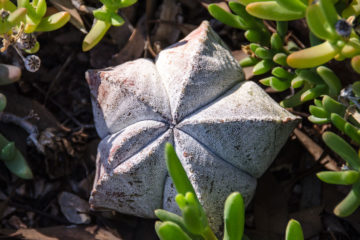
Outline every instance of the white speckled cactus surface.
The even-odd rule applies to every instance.
[[[203,22],[200,26],[181,41],[161,51],[155,62],[147,59],[140,59],[107,69],[87,71],[86,77],[91,91],[96,128],[102,140],[98,147],[97,170],[90,202],[93,208],[108,208],[124,213],[153,219],[155,209],[162,208],[174,212],[178,211],[174,198],[177,193],[167,173],[164,157],[164,146],[166,142],[172,143],[190,179],[215,231],[221,226],[224,200],[233,191],[240,191],[246,203],[250,202],[256,187],[256,178],[261,176],[271,163],[297,123],[297,118],[282,108],[254,83],[245,81],[243,71],[226,46],[215,32],[210,27],[208,22]]]

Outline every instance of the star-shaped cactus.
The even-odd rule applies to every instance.
[[[256,179],[267,169],[295,126],[298,119],[278,105],[259,87],[253,82],[244,82],[244,75],[242,69],[219,37],[211,28],[208,22],[204,22],[184,39],[160,52],[155,62],[147,59],[140,59],[111,68],[88,71],[86,76],[91,91],[96,128],[102,140],[98,147],[97,170],[90,202],[93,208],[108,208],[124,213],[153,219],[155,209],[162,208],[172,211],[178,211],[174,198],[176,194],[167,172],[164,157],[164,147],[166,142],[172,143],[176,150],[201,202],[208,214],[210,223],[217,231],[222,221],[222,209],[226,198],[232,191],[240,191],[247,204],[251,199],[256,186]]]

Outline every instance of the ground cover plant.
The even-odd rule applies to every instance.
[[[344,89],[340,80],[332,70],[324,65],[333,59],[341,62],[350,57],[353,70],[359,73],[359,60],[360,42],[357,29],[359,12],[355,9],[359,2],[353,0],[351,4],[344,1],[303,1],[299,0],[291,1],[243,1],[229,2],[229,6],[233,13],[228,12],[216,5],[210,5],[209,10],[212,15],[219,20],[231,26],[246,30],[245,37],[252,43],[247,48],[250,56],[241,61],[243,67],[253,66],[253,74],[261,75],[271,71],[272,76],[261,79],[261,83],[272,88],[277,91],[283,91],[291,88],[295,89],[302,88],[280,103],[283,107],[294,107],[307,101],[314,100],[315,105],[311,105],[309,109],[311,114],[309,120],[317,124],[331,123],[358,145],[360,141],[359,121],[350,111],[357,112],[359,104],[356,95],[359,82],[356,82]],[[309,30],[310,47],[302,49],[294,42],[285,40],[287,32],[287,21],[293,20],[305,18]],[[357,171],[357,166],[360,162],[358,158],[347,159],[355,151],[348,146],[340,151],[339,144],[344,141],[330,133],[324,133],[324,140],[327,145],[346,160],[350,169]],[[342,216],[348,216],[359,206],[360,198],[358,186],[356,183],[351,193],[335,210],[335,214]],[[338,173],[319,173],[320,179],[326,182],[336,183],[335,176],[345,176],[350,177],[347,171]],[[276,27],[271,34],[260,19],[276,21]],[[349,99],[347,103],[340,103],[333,99],[343,97]],[[349,184],[357,182],[357,173],[354,172],[353,180]],[[338,184],[345,184],[339,180]],[[317,98],[322,97],[322,101]],[[347,153],[345,149],[349,149]]]
[[[227,44],[247,72],[248,79],[256,81],[278,102],[303,120],[266,174],[260,178],[254,199],[242,217],[246,235],[251,239],[284,239],[288,219],[295,218],[302,224],[304,239],[360,239],[358,147],[359,143],[358,91],[359,54],[358,49],[358,1],[343,0],[333,1],[264,1],[240,0],[231,2],[198,0],[124,1],[71,0],[25,1],[1,0],[0,32],[3,43],[0,58],[1,97],[0,131],[1,135],[0,148],[0,238],[45,239],[49,237],[64,239],[158,239],[154,226],[154,220],[143,219],[106,211],[90,211],[88,201],[95,172],[96,149],[99,139],[95,132],[88,87],[84,79],[84,71],[120,64],[143,57],[154,59],[158,52],[182,38],[206,19]],[[21,161],[20,166],[27,168],[22,174],[15,161],[6,162],[13,157]],[[18,33],[26,29],[32,32],[20,40]],[[194,198],[184,192],[183,197],[193,203]],[[51,27],[49,19],[61,19]],[[88,34],[92,37],[91,44],[84,42]],[[290,221],[288,225],[297,225],[300,230],[298,222]],[[239,201],[239,194],[229,195]],[[100,24],[100,31],[93,33]],[[250,73],[248,66],[254,66]]]

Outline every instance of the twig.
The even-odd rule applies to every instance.
[[[0,112],[0,122],[7,123],[15,124],[23,129],[29,134],[28,139],[30,139],[36,147],[39,152],[44,153],[45,153],[44,147],[37,141],[39,133],[37,127],[24,119],[17,116],[13,114],[9,113],[2,112],[1,114]]]
[[[62,224],[69,224],[69,222],[64,219],[61,218],[44,212],[42,211],[28,206],[13,202],[14,201],[9,201],[9,205],[14,207],[19,208],[24,210],[33,212],[48,218],[53,220]]]
[[[84,5],[84,2],[81,0],[71,0],[71,2],[76,9],[84,13],[91,14],[92,14],[93,10],[95,10],[95,8]]]
[[[51,83],[49,87],[45,96],[44,104],[45,106],[48,99],[49,95],[51,92],[53,88],[62,74],[66,68],[68,66],[75,55],[75,53],[72,53],[66,60],[59,70],[54,79]]]
[[[50,102],[54,104],[56,106],[70,119],[79,127],[74,131],[78,130],[83,129],[95,128],[93,124],[83,124],[80,122],[70,113],[63,107],[58,103],[50,97],[49,98]],[[38,91],[44,95],[46,95],[45,91],[40,88],[36,83],[33,83],[33,85]]]

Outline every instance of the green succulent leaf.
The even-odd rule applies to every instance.
[[[237,0],[239,3],[245,6],[251,3],[260,2],[273,1],[275,0]]]
[[[290,0],[276,0],[277,3],[282,6],[290,10],[294,11],[298,11],[305,12],[307,6],[301,1],[299,0],[294,0],[288,1]]]
[[[358,144],[360,144],[360,135],[359,131],[360,131],[358,128],[351,124],[347,122],[344,127],[344,131],[346,134],[347,135],[354,141]]]
[[[315,99],[316,98],[322,95],[327,93],[328,91],[328,87],[324,84],[319,84],[315,86],[315,87],[308,90],[304,92],[301,96],[301,101],[304,102]]]
[[[274,65],[273,61],[268,59],[264,59],[266,60],[262,60],[254,66],[253,70],[253,74],[256,75],[260,75],[265,73],[271,70]]]
[[[261,43],[265,45],[268,45],[263,43],[265,42],[265,41],[263,37],[262,32],[258,30],[250,29],[251,30],[247,30],[244,34],[245,38],[250,42],[255,43]]]
[[[5,137],[0,134],[0,146],[1,150],[0,154],[0,158],[11,172],[17,176],[24,179],[31,179],[34,177],[33,176],[32,172],[25,159],[19,150],[15,147],[14,143],[9,142]]]
[[[322,181],[329,184],[347,185],[351,185],[358,181],[360,177],[360,173],[356,171],[352,170],[348,170],[346,171],[324,171],[317,173],[317,177]]]
[[[249,26],[247,24],[241,17],[233,14],[226,11],[222,8],[215,4],[211,4],[208,6],[208,10],[211,15],[216,19],[225,24],[232,27],[244,30],[248,29]]]
[[[322,137],[327,146],[330,148],[346,161],[354,170],[359,171],[360,169],[360,161],[359,157],[357,153],[347,142],[337,135],[331,132],[325,132]]]
[[[352,188],[348,195],[338,204],[334,210],[334,214],[340,217],[346,217],[352,214],[360,205],[360,181],[359,181],[355,183]]]
[[[8,16],[7,21],[9,23],[13,26],[17,25],[22,21],[24,21],[25,17],[27,11],[26,8],[18,8]],[[8,31],[4,31],[4,33],[6,32]],[[1,26],[0,29],[2,29]],[[3,30],[2,31],[3,33]]]
[[[36,28],[36,31],[40,32],[44,32],[53,31],[58,29],[62,27],[69,21],[71,17],[69,13],[64,11],[63,12],[59,12],[47,17],[43,18],[39,24]]]
[[[289,72],[283,68],[281,67],[275,67],[274,69],[273,67],[272,74],[275,76],[279,78],[281,78],[291,80],[295,77],[295,75]]]
[[[288,56],[284,53],[276,53],[273,58],[273,61],[278,64],[282,66],[288,66],[286,61],[287,57]]]
[[[338,51],[338,50],[331,45],[328,41],[324,42],[324,43],[305,49],[292,53],[288,56],[287,61],[288,65],[294,68],[310,68],[318,66],[323,64],[329,61],[337,55]]]
[[[301,226],[299,222],[293,219],[291,219],[288,223],[286,230],[286,234],[285,239],[288,240],[304,240],[303,232]]]
[[[242,197],[240,193],[236,192],[234,192],[228,196],[225,203],[224,214],[224,240],[241,240],[243,237],[245,221],[245,211],[244,202]]]
[[[354,70],[358,73],[360,74],[360,55],[356,55],[358,56],[354,56],[351,60],[351,65]]]
[[[305,14],[305,12],[301,11],[293,11],[283,7],[280,5],[275,1],[268,1],[264,2],[256,2],[248,4],[246,7],[247,12],[252,15],[259,18],[267,20],[280,21],[289,21],[303,18]]]
[[[93,26],[90,31],[85,37],[82,44],[82,50],[84,51],[88,51],[95,47],[98,42],[102,39],[108,30],[110,28],[111,24],[100,20],[97,20],[95,24]]]
[[[312,115],[308,117],[308,120],[313,123],[315,124],[319,124],[320,125],[325,124],[330,122],[328,118],[323,118],[317,117],[313,115]]]
[[[42,17],[45,15],[47,8],[46,0],[38,0],[37,4],[35,8],[36,9],[35,11],[37,16]]]
[[[346,111],[346,107],[342,104],[330,97],[326,95],[325,95],[322,100],[322,104],[325,110],[331,113],[336,113],[341,116],[344,116]]]
[[[159,209],[155,210],[155,215],[163,222],[167,221],[172,222],[176,224],[193,240],[202,240],[203,238],[201,236],[195,235],[189,232],[186,227],[184,222],[183,218],[175,214],[162,209]]]
[[[155,226],[155,231],[156,229],[157,234],[161,240],[172,240],[176,239],[181,240],[191,240],[191,239],[181,228],[181,227],[176,224],[175,223],[166,221],[167,222],[160,223],[162,222],[157,222]]]
[[[331,28],[335,31],[335,26],[339,18],[333,2],[334,1],[324,0],[319,0],[319,4],[322,11],[325,17]]]
[[[4,9],[11,12],[15,11],[17,8],[17,6],[10,1],[8,0],[4,0],[0,1],[0,9]]]
[[[239,61],[240,66],[243,67],[248,67],[253,66],[259,62],[259,60],[257,58],[249,56],[250,57],[247,57]]]
[[[332,96],[337,96],[339,95],[342,88],[341,81],[331,69],[324,66],[321,66],[316,69],[317,72],[327,85],[328,85],[329,89],[329,95]]]
[[[175,150],[171,144],[167,143],[165,147],[165,156],[167,168],[178,193],[183,195],[185,196],[187,192],[193,193],[195,197],[197,195],[196,194],[190,181],[188,178],[186,173],[179,159],[176,154]]]
[[[304,79],[298,76],[294,78],[291,80],[291,85],[294,89],[302,87],[305,81]]]
[[[280,102],[280,105],[285,108],[289,108],[297,106],[302,104],[301,97],[303,93],[307,91],[310,87],[310,85],[306,83],[305,82],[303,88],[292,96]]]
[[[123,18],[118,15],[114,13],[112,14],[111,15],[111,24],[114,26],[120,26],[124,24],[125,22]]]
[[[357,81],[353,83],[352,86],[352,90],[355,95],[355,96],[359,97],[360,95],[360,81]]]
[[[336,113],[331,113],[330,117],[332,124],[340,130],[340,131],[345,132],[345,124],[348,122],[338,114]]]
[[[309,108],[309,112],[316,117],[321,118],[330,118],[330,115],[324,108],[312,105],[310,105]]]
[[[312,4],[307,8],[306,13],[306,20],[309,28],[314,35],[319,38],[325,40],[335,40],[336,36],[336,35],[335,31],[331,28],[324,15],[319,5],[320,4]]]
[[[231,10],[238,16],[242,18],[243,22],[245,22],[248,26],[248,28],[258,29],[263,31],[265,34],[265,32],[268,33],[268,32],[262,20],[255,18],[248,13],[245,8],[242,4],[235,1],[231,1],[228,3]]]
[[[275,90],[280,92],[283,91],[287,90],[291,85],[291,81],[287,79],[280,79],[276,77],[271,77],[270,82],[270,86]]]

